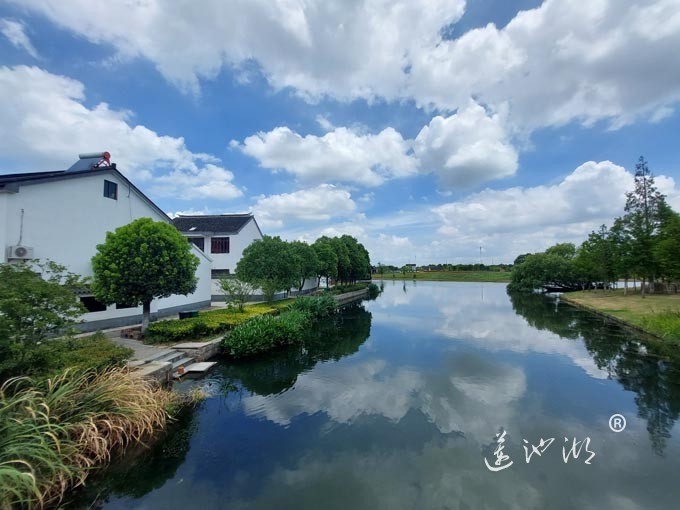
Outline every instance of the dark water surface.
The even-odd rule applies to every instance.
[[[652,350],[639,344],[635,335],[595,316],[542,296],[508,296],[503,284],[388,281],[379,299],[347,308],[336,323],[322,324],[303,349],[287,350],[255,362],[221,362],[208,380],[181,384],[201,384],[211,396],[196,408],[183,414],[163,441],[142,455],[128,456],[92,481],[78,503],[111,509],[506,509],[680,509],[680,434],[675,424],[680,412],[680,364],[661,360]],[[495,468],[496,435],[502,426],[506,433],[503,452],[514,464],[494,473],[485,466],[484,458]],[[608,420],[616,412],[627,418],[627,429],[616,434],[609,429]],[[524,447],[552,439],[549,447],[526,462]],[[578,457],[563,458],[563,447],[590,438]]]

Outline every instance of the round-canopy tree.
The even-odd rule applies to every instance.
[[[267,301],[272,301],[276,291],[289,289],[297,283],[296,268],[296,262],[289,245],[278,237],[265,236],[260,240],[255,241],[244,250],[242,256],[236,267],[236,274],[239,279],[250,284],[261,288]]]
[[[93,293],[98,300],[105,304],[119,303],[131,306],[143,306],[142,333],[145,333],[149,323],[151,301],[156,298],[162,298],[177,294],[187,295],[195,290],[197,282],[195,272],[199,264],[199,259],[191,253],[191,248],[185,237],[171,224],[164,222],[155,222],[149,218],[140,218],[107,234],[105,243],[97,246],[98,253],[92,259],[94,278],[92,289]]]

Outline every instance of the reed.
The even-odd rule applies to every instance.
[[[0,508],[41,508],[58,503],[69,489],[83,484],[91,471],[107,462],[113,453],[120,452],[133,443],[143,442],[165,426],[169,417],[167,409],[173,404],[174,396],[157,385],[122,368],[113,368],[101,372],[68,370],[43,382],[24,377],[10,379],[0,387]]]

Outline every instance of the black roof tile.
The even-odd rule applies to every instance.
[[[253,218],[252,214],[227,214],[223,215],[209,215],[177,216],[173,221],[176,228],[182,232],[204,232],[227,233],[233,234],[237,233]]]

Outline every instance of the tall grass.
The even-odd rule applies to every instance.
[[[641,324],[643,328],[665,339],[680,343],[680,311],[674,310],[665,310],[665,311],[646,316],[641,319]]]
[[[27,377],[10,379],[0,387],[0,509],[17,507],[38,508],[58,503],[70,488],[83,484],[89,472],[94,468],[107,462],[112,454],[123,449],[130,444],[141,441],[165,426],[168,419],[167,410],[174,400],[170,393],[138,375],[119,368],[114,368],[101,372],[67,370],[43,383]]]

